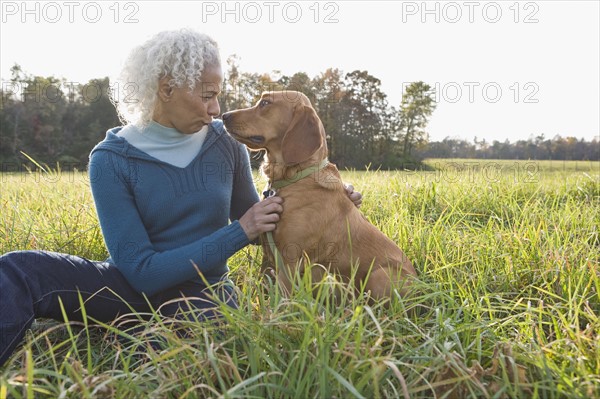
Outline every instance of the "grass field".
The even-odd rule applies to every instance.
[[[335,306],[330,299],[336,284],[333,278],[322,282],[316,299],[302,279],[293,298],[283,299],[274,284],[258,282],[261,249],[249,246],[231,259],[232,277],[239,288],[240,310],[223,310],[228,321],[223,327],[189,322],[193,334],[182,339],[158,319],[144,324],[146,330],[162,337],[169,343],[163,351],[142,354],[135,352],[144,338],[133,337],[130,345],[121,344],[116,327],[82,329],[79,325],[41,322],[29,332],[25,343],[0,372],[0,398],[191,398],[204,397],[345,398],[600,398],[600,163],[585,162],[527,162],[476,160],[430,160],[431,172],[344,172],[344,178],[364,194],[363,214],[403,248],[420,274],[419,295],[409,299],[394,298],[388,308],[367,305],[362,297],[345,299]],[[86,177],[81,173],[43,174],[1,174],[0,251],[43,249],[70,253],[97,259],[106,257]]]

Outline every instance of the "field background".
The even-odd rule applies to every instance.
[[[239,288],[241,309],[225,312],[229,322],[226,326],[192,325],[193,335],[179,338],[160,319],[144,324],[145,332],[162,336],[169,344],[163,351],[142,353],[143,336],[133,336],[127,345],[117,336],[125,334],[112,327],[82,329],[79,325],[41,321],[35,324],[25,343],[0,372],[0,399],[9,398],[261,397],[532,398],[600,398],[600,184],[600,162],[507,161],[454,159],[426,161],[431,171],[389,172],[385,171],[343,172],[344,181],[350,182],[364,195],[363,214],[403,248],[419,272],[418,295],[409,299],[393,298],[389,308],[367,305],[363,298],[349,298],[334,306],[330,299],[337,283],[331,278],[321,283],[314,299],[305,280],[299,280],[297,293],[285,300],[271,282],[259,283],[260,248],[248,247],[231,259],[232,277]],[[0,253],[24,249],[42,249],[71,253],[94,259],[106,258],[86,175],[79,172],[26,173],[1,174]]]

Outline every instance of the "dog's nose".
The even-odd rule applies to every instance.
[[[222,119],[224,122],[230,118],[231,114],[230,112],[225,112],[227,113],[222,114]]]

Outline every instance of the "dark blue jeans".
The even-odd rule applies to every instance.
[[[0,366],[6,362],[33,322],[35,318],[48,318],[64,321],[59,298],[69,321],[82,321],[81,300],[84,300],[86,316],[99,321],[108,323],[125,314],[150,312],[152,308],[159,309],[160,314],[166,317],[177,317],[190,311],[197,311],[198,319],[209,319],[219,316],[214,299],[215,294],[231,307],[238,308],[233,287],[227,284],[220,285],[214,293],[205,286],[192,282],[187,282],[149,297],[141,295],[131,287],[116,267],[109,263],[100,261],[92,261],[76,256],[44,251],[16,251],[0,256]],[[188,300],[177,301],[180,297]]]

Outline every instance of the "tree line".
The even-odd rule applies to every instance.
[[[108,96],[109,78],[93,79],[84,84],[70,82],[63,78],[34,76],[26,75],[19,66],[15,65],[11,69],[12,76],[9,82],[2,81],[0,109],[0,159],[3,171],[21,170],[22,165],[32,166],[25,154],[39,163],[55,167],[58,162],[63,168],[84,170],[88,162],[88,156],[93,146],[103,139],[108,129],[121,124],[116,111]]]
[[[542,134],[535,137],[530,137],[526,140],[521,140],[511,143],[507,140],[503,142],[495,140],[490,143],[485,140],[478,140],[476,136],[473,143],[463,139],[450,138],[448,137],[441,141],[435,142],[429,142],[427,146],[421,149],[416,156],[422,158],[460,158],[493,159],[538,160],[581,160],[600,161],[600,141],[596,138],[590,141],[570,136],[564,138],[558,135],[552,138],[547,138]]]
[[[572,159],[593,159],[594,148],[597,156],[598,141],[590,143],[579,141],[572,146],[572,138],[535,141],[515,147],[511,144],[477,142],[473,144],[460,140],[448,139],[438,143],[429,143],[426,130],[427,124],[436,107],[434,90],[424,82],[414,82],[404,88],[401,103],[397,107],[389,104],[387,96],[381,89],[381,81],[366,71],[357,70],[347,73],[333,67],[311,78],[301,71],[288,77],[275,70],[270,73],[251,73],[240,70],[238,57],[234,55],[226,60],[222,93],[219,99],[222,112],[252,106],[265,90],[296,90],[304,93],[311,99],[325,127],[331,160],[341,168],[374,168],[393,169],[419,165],[419,161],[425,157],[464,157],[513,158],[544,159],[541,154],[551,157],[575,157]],[[88,155],[93,146],[104,138],[107,129],[121,124],[109,94],[113,88],[108,78],[93,79],[84,84],[71,82],[63,78],[32,76],[24,72],[18,64],[11,69],[11,80],[2,82],[0,93],[0,160],[4,170],[17,170],[31,158],[54,167],[58,161],[63,168],[84,169],[87,164]]]
[[[367,165],[389,168],[399,167],[414,161],[414,151],[426,143],[425,127],[435,107],[431,87],[420,81],[407,86],[403,102],[397,108],[389,106],[386,95],[381,89],[381,81],[364,70],[345,73],[338,69],[329,69],[313,78],[302,72],[287,76],[275,71],[269,74],[242,72],[239,67],[239,59],[232,55],[227,61],[220,103],[222,112],[252,106],[265,90],[294,90],[302,92],[311,99],[325,127],[331,160],[343,168],[363,168]],[[16,64],[11,71],[11,80],[2,84],[0,111],[0,160],[7,169],[29,161],[23,153],[39,162],[52,166],[59,162],[64,169],[70,166],[81,168],[86,167],[88,155],[93,146],[104,138],[107,129],[121,124],[109,94],[112,88],[108,78],[93,79],[83,85],[54,77],[29,76]]]

